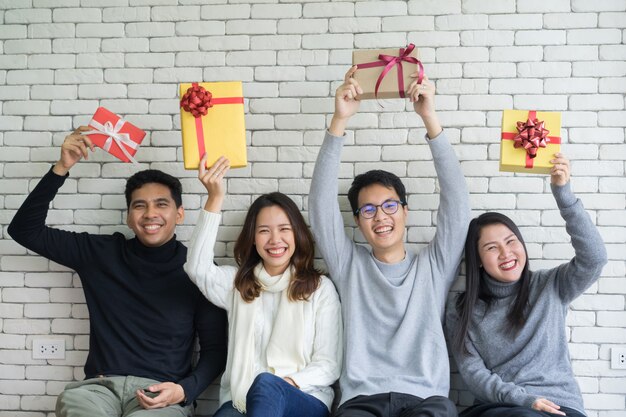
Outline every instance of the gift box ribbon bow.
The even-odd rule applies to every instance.
[[[409,56],[415,48],[415,45],[411,43],[405,48],[400,48],[398,56],[379,54],[378,61],[360,64],[356,65],[358,69],[371,68],[381,66],[385,67],[378,78],[375,87],[375,97],[377,98],[380,85],[382,81],[395,65],[397,67],[398,90],[400,97],[405,98],[405,92],[402,62],[403,61],[416,64],[418,67],[418,72],[417,83],[421,85],[424,75],[424,69],[422,63],[417,58]]]
[[[132,163],[136,164],[138,163],[128,151],[126,147],[136,150],[139,144],[131,140],[129,133],[119,133],[126,121],[124,119],[120,118],[114,126],[111,121],[107,121],[103,124],[93,119],[88,124],[95,129],[84,133],[85,135],[96,134],[102,134],[108,136],[108,137],[104,144],[103,149],[109,153],[113,142],[115,142],[122,152]]]
[[[243,97],[225,97],[217,98],[213,97],[212,93],[197,83],[192,83],[183,96],[180,101],[180,107],[184,110],[191,113],[195,119],[198,147],[200,158],[206,153],[205,145],[204,132],[201,117],[207,115],[209,109],[215,105],[226,104],[243,104]]]
[[[529,111],[528,117],[526,121],[517,121],[516,126],[517,134],[509,132],[502,132],[502,139],[510,139],[514,140],[514,148],[524,148],[526,152],[526,168],[533,168],[533,160],[536,156],[540,148],[546,148],[548,143],[560,143],[560,137],[556,136],[547,136],[551,132],[545,126],[545,122],[538,119],[535,111]]]

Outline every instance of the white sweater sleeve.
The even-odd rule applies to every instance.
[[[339,377],[342,365],[343,345],[343,330],[340,303],[336,290],[328,278],[322,276],[320,287],[314,294],[316,304],[315,313],[315,333],[311,361],[305,368],[288,376],[294,380],[303,390],[310,386],[331,386]]]
[[[191,237],[187,254],[187,258],[184,268],[190,278],[198,287],[207,299],[220,308],[230,311],[232,307],[233,293],[234,289],[233,284],[237,269],[232,266],[217,266],[214,262],[214,248],[216,241],[218,228],[221,220],[221,214],[209,212],[203,210],[200,215]]]

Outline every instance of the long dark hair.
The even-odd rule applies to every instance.
[[[294,235],[295,245],[295,250],[289,264],[294,267],[295,271],[288,288],[290,301],[308,300],[310,296],[319,286],[321,279],[321,272],[314,267],[314,242],[313,237],[300,211],[294,202],[287,196],[279,192],[267,193],[257,198],[250,207],[247,213],[242,230],[235,244],[234,251],[234,256],[239,268],[236,274],[234,285],[245,301],[250,302],[261,295],[261,286],[254,276],[254,268],[262,260],[255,246],[256,220],[258,215],[263,208],[274,206],[281,208],[287,216],[291,224]]]
[[[478,248],[478,242],[483,227],[495,224],[502,224],[511,230],[522,244],[527,255],[526,245],[518,228],[512,220],[503,214],[495,212],[487,212],[474,219],[470,222],[467,238],[465,244],[466,290],[458,296],[455,306],[459,317],[459,327],[453,341],[453,346],[459,351],[467,354],[466,341],[469,327],[474,313],[474,309],[479,299],[483,301],[489,306],[493,301],[494,297],[488,290],[484,281],[483,274]],[[515,332],[519,331],[526,322],[526,311],[528,303],[530,288],[530,276],[528,256],[526,256],[526,262],[521,273],[520,284],[515,300],[511,306],[507,315],[507,321]]]

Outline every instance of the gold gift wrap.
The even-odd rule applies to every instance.
[[[208,104],[204,104],[206,114],[195,117],[191,112],[184,109],[181,102],[181,128],[182,132],[184,167],[189,170],[197,170],[203,153],[207,152],[207,166],[212,166],[221,155],[229,159],[231,168],[238,168],[247,166],[246,141],[242,82],[229,82],[185,83],[180,85],[180,97],[183,98],[190,88],[199,86],[205,89],[211,96]]]
[[[503,114],[502,125],[500,165],[500,171],[511,172],[541,174],[549,174],[553,166],[550,162],[554,158],[554,154],[560,152],[561,139],[560,135],[561,123],[561,112],[551,112],[516,110],[504,110]],[[529,153],[523,146],[515,147],[516,139],[521,132],[517,128],[530,121],[544,122],[542,126],[549,131],[545,141],[545,147],[536,148],[536,157],[531,157]]]

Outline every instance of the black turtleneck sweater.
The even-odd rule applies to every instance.
[[[80,275],[90,316],[90,349],[84,369],[87,379],[102,375],[130,375],[180,384],[185,389],[186,403],[190,403],[224,370],[226,355],[227,323],[225,313],[207,301],[183,270],[187,248],[174,237],[160,248],[145,247],[135,238],[128,240],[120,233],[109,235],[97,235],[59,230],[45,226],[49,205],[67,177],[57,175],[51,170],[46,174],[20,207],[8,228],[8,233],[21,245],[55,262],[73,269]],[[196,333],[200,342],[200,357],[196,367],[192,371],[192,356]]]

